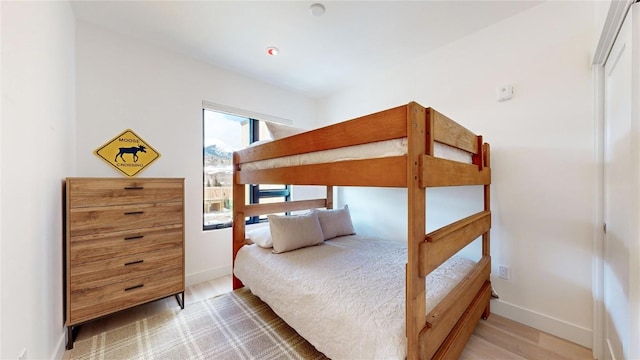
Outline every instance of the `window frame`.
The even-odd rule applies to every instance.
[[[264,198],[285,197],[285,202],[290,201],[291,195],[291,185],[283,185],[286,187],[282,190],[272,189],[260,189],[260,184],[249,184],[249,204],[255,204],[259,203],[260,199]],[[260,140],[259,133],[259,124],[260,120],[249,118],[249,143],[251,144]],[[253,224],[267,221],[267,219],[261,219],[260,216],[251,216],[246,222],[246,224]]]
[[[261,199],[278,197],[283,198],[285,202],[291,201],[291,185],[283,184],[284,189],[260,189],[260,184],[248,184],[248,204],[259,204]],[[259,125],[261,120],[250,117],[240,115],[230,114],[231,115],[238,116],[247,119],[249,124],[249,145],[260,140],[260,127]],[[205,207],[203,202],[202,230],[205,231],[229,228],[233,226],[233,218],[230,224],[229,223],[209,225],[204,224]],[[202,107],[203,131],[203,155],[202,163],[204,172],[205,154],[204,138],[205,136],[204,125],[205,111],[211,111],[221,113],[228,113],[226,112]],[[246,219],[245,224],[254,224],[262,222],[267,222],[268,220],[259,216],[253,216]],[[203,181],[202,188],[203,200],[206,185]]]

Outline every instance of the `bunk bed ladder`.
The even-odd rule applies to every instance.
[[[489,301],[491,293],[490,276],[490,258],[489,233],[491,226],[490,193],[491,180],[488,144],[484,144],[482,136],[477,136],[431,108],[426,109],[413,102],[407,105],[407,139],[408,253],[406,273],[406,306],[407,360],[455,358],[460,355],[478,320],[490,316]],[[426,234],[426,188],[438,186],[460,186],[465,185],[483,185],[484,197],[484,210]],[[480,236],[482,237],[482,258],[466,278],[427,315],[425,277],[457,252]],[[464,164],[438,158],[433,155],[435,141],[472,153],[472,164]]]

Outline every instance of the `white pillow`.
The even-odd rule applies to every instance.
[[[306,130],[287,125],[271,122],[266,122],[266,126],[273,140],[277,140],[294,135],[301,133],[306,131]]]
[[[246,232],[246,238],[260,247],[265,248],[272,248],[273,244],[270,230],[269,226],[263,226],[256,228]]]
[[[270,142],[273,140],[266,139],[264,140],[254,141],[253,143],[249,144],[249,147],[251,147],[259,145]]]
[[[311,212],[303,215],[287,216],[268,215],[269,225],[273,242],[273,253],[280,253],[315,245],[322,243],[324,239],[321,227],[316,213]]]
[[[347,204],[343,209],[331,209],[325,210],[317,209],[313,209],[312,212],[317,214],[323,234],[325,240],[331,239],[340,236],[356,234],[355,233]]]

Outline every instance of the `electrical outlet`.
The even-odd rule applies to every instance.
[[[508,280],[510,279],[510,271],[509,267],[501,265],[499,265],[498,268],[498,277],[503,279]]]
[[[24,347],[20,354],[18,358],[18,360],[27,360],[27,349],[25,348]]]

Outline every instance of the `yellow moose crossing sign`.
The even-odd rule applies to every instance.
[[[94,151],[96,155],[127,176],[133,177],[160,157],[159,153],[144,141],[131,130],[129,128],[99,148]]]

